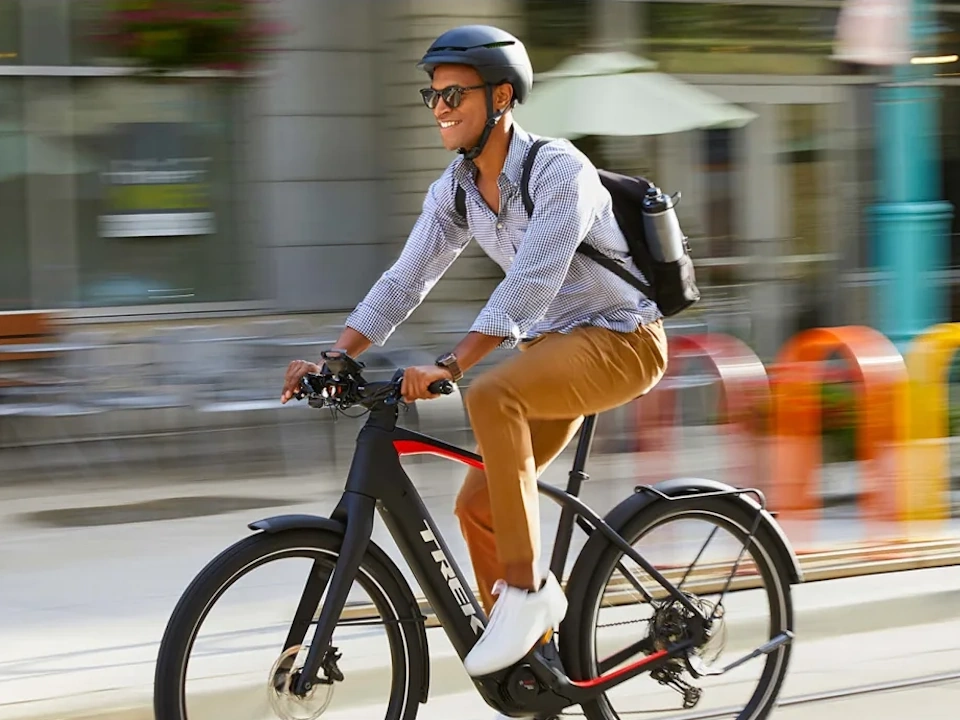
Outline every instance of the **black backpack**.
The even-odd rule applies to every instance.
[[[637,266],[652,285],[646,285],[617,261],[604,255],[584,242],[578,246],[577,251],[587,256],[623,279],[655,302],[664,316],[675,315],[689,307],[700,299],[700,292],[697,286],[693,264],[686,241],[684,255],[677,261],[659,262],[652,256],[647,243],[642,207],[643,196],[653,184],[645,178],[624,175],[598,168],[601,181],[611,195],[614,214],[627,242],[629,252]],[[525,159],[521,181],[522,199],[529,218],[533,212],[533,202],[529,194],[529,178],[536,154],[541,146],[547,143],[549,139],[539,139],[532,145]],[[461,217],[466,218],[465,192],[459,184],[456,191],[456,208]]]

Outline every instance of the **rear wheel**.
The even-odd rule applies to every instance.
[[[212,560],[185,591],[169,621],[159,651],[155,675],[154,708],[156,720],[213,720],[220,717],[295,720],[353,717],[355,713],[392,720],[413,720],[425,681],[425,661],[417,635],[420,612],[409,588],[370,553],[365,556],[334,634],[333,644],[340,649],[328,671],[339,678],[332,682],[318,682],[304,699],[296,696],[289,690],[304,662],[322,602],[305,610],[302,632],[288,638],[308,578],[332,575],[342,537],[333,532],[302,528],[274,534],[260,533],[243,539]],[[377,617],[358,617],[351,607],[351,598],[375,607]],[[256,569],[275,572],[250,583],[244,590],[241,582]],[[221,610],[228,592],[239,597],[239,606],[233,610]]]
[[[707,642],[695,650],[689,661],[680,658],[665,668],[642,674],[617,686],[582,708],[588,720],[610,720],[623,717],[668,717],[688,714],[692,708],[739,720],[764,720],[776,703],[788,668],[791,646],[789,642],[722,675],[702,677],[696,670],[721,668],[794,628],[789,579],[778,544],[762,523],[750,540],[756,514],[731,497],[694,497],[657,501],[643,507],[616,530],[637,552],[700,607],[717,617]],[[687,609],[664,590],[645,570],[606,542],[604,551],[590,553],[588,544],[571,577],[569,612],[561,627],[559,641],[566,669],[571,677],[585,681],[630,664],[685,636]],[[731,649],[728,636],[734,631],[751,636],[750,640],[738,637]],[[702,535],[693,530],[694,525],[706,527]],[[643,544],[657,536],[658,543]]]

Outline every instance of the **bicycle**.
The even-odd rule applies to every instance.
[[[679,677],[685,671],[695,678],[723,674],[754,658],[765,658],[761,681],[738,717],[742,720],[761,720],[774,708],[787,670],[794,635],[791,585],[802,582],[801,567],[786,537],[766,507],[762,492],[702,479],[674,479],[638,488],[602,518],[579,499],[597,417],[584,418],[566,490],[539,482],[540,492],[563,506],[549,567],[561,581],[575,525],[588,534],[567,581],[568,611],[556,634],[513,666],[473,682],[488,705],[503,714],[551,717],[576,704],[590,720],[607,720],[617,716],[605,693],[644,672],[681,692],[685,709],[696,705],[700,690]],[[403,456],[424,453],[483,468],[480,455],[398,425],[402,368],[388,381],[366,382],[362,375],[363,363],[339,352],[326,352],[324,373],[304,377],[298,399],[306,398],[311,407],[342,410],[359,405],[370,413],[356,440],[356,451],[341,498],[328,518],[298,513],[268,517],[247,525],[257,532],[229,547],[207,565],[185,590],[168,622],[157,658],[154,705],[156,720],[188,720],[183,692],[189,656],[199,626],[215,601],[244,570],[293,549],[309,547],[329,561],[310,575],[277,661],[267,675],[267,692],[277,713],[282,694],[304,702],[326,687],[327,696],[344,677],[337,663],[343,654],[330,641],[354,580],[376,589],[375,599],[390,640],[393,671],[387,718],[412,720],[429,695],[430,658],[424,615],[398,567],[371,538],[376,511],[381,516],[461,661],[485,627],[486,617],[400,460]],[[708,515],[734,530],[744,545],[717,603],[711,608],[681,588],[694,565],[676,585],[631,547],[629,540],[669,518]],[[724,667],[709,666],[698,653],[723,620],[723,599],[748,548],[765,583],[771,610],[768,641]],[[628,581],[655,610],[648,634],[609,658],[598,659],[589,632],[598,611],[604,571],[619,567],[622,556],[632,559],[661,587],[661,601],[634,578]],[[450,395],[453,384],[439,380],[430,391]],[[320,606],[310,645],[304,638]],[[302,666],[296,659],[308,647]]]

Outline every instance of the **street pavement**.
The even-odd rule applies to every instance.
[[[148,708],[157,646],[170,613],[187,584],[219,551],[248,534],[247,522],[277,513],[302,512],[329,515],[343,483],[327,473],[200,482],[64,482],[0,487],[0,720],[69,718],[85,711],[90,717],[151,718]],[[960,595],[951,595],[952,607],[943,598],[960,588],[960,570],[953,568],[812,584],[796,588],[798,616],[811,636],[822,637],[851,628],[868,631],[918,623],[960,611]],[[447,463],[431,459],[406,463],[408,469],[469,581],[474,577],[451,509],[463,472]],[[637,457],[628,455],[599,455],[590,463],[591,478],[581,497],[601,514],[628,495],[637,482]],[[434,703],[471,687],[440,630],[430,630]],[[800,536],[826,545],[864,538],[868,530],[852,513],[839,509],[801,531]],[[549,549],[558,513],[551,502],[542,502],[543,546]],[[396,560],[417,594],[416,584],[380,523],[373,538]],[[545,481],[562,485],[571,460],[569,451],[548,470]],[[357,666],[379,667],[377,652],[373,647],[353,653]],[[256,607],[234,620],[256,627]],[[346,640],[359,649],[365,641],[360,633]],[[936,530],[959,536],[956,524]],[[573,554],[583,541],[576,535]]]
[[[960,679],[927,686],[852,695],[817,702],[792,704],[793,700],[815,694],[847,691],[873,685],[960,671],[960,619],[949,621],[920,624],[877,631],[851,634],[838,627],[835,637],[807,640],[801,631],[795,645],[789,673],[780,696],[785,705],[772,712],[771,720],[849,720],[854,717],[875,720],[956,720],[960,706]],[[642,677],[625,683],[612,699],[621,716],[632,717],[623,711],[679,707],[679,695]],[[461,692],[433,699],[418,713],[418,720],[445,720],[454,716],[460,720],[489,720],[494,714],[475,692]],[[679,717],[729,707],[733,696],[741,697],[735,682],[720,678],[704,686],[704,695],[696,709],[651,717]],[[336,717],[341,720],[377,717],[374,707],[354,708]],[[579,708],[570,708],[562,717],[583,715]],[[956,612],[960,617],[960,595]]]
[[[813,583],[795,588],[797,641],[783,698],[960,670],[960,568],[944,568]],[[78,628],[73,632],[51,627],[47,653],[39,655],[14,634],[12,647],[5,642],[0,663],[0,718],[7,720],[72,720],[95,717],[110,720],[150,720],[153,664],[161,618],[143,625],[124,623]],[[379,643],[356,628],[341,644],[347,662],[340,665],[349,679],[336,688],[326,719],[353,720],[381,717],[388,675]],[[269,668],[258,668],[257,678],[246,679],[233,672],[232,659],[250,648],[224,642],[209,659],[219,670],[214,689],[188,684],[194,720],[268,718],[262,679]],[[470,682],[440,630],[431,630],[431,697],[418,716],[426,720],[455,717],[461,720],[492,717],[492,713],[471,688]],[[748,663],[729,675],[703,682],[705,693],[698,710],[719,709],[743,700],[758,666]],[[619,709],[677,708],[677,694],[644,678],[625,683],[610,694]],[[924,689],[910,695],[924,698],[924,718],[956,719],[956,685]],[[828,708],[850,702],[845,700],[784,709],[775,718],[841,717]],[[884,714],[863,715],[872,718],[916,717],[879,703]],[[58,640],[68,643],[81,640],[86,649],[52,651]],[[737,658],[746,648],[732,642],[723,658]],[[245,618],[252,627],[259,623],[255,612]],[[860,701],[871,707],[877,701],[868,697]],[[738,634],[731,618],[731,634]]]

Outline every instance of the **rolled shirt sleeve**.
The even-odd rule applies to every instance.
[[[421,213],[398,259],[376,282],[346,321],[346,325],[361,333],[377,346],[382,346],[394,331],[420,304],[469,242],[470,238],[465,222],[456,213],[454,197],[456,181],[450,167],[446,172],[430,186],[426,194]]]
[[[515,347],[520,340],[545,314],[564,282],[577,247],[585,238],[596,219],[597,194],[602,188],[598,174],[579,154],[565,152],[545,144],[540,150],[530,180],[529,193],[535,199],[534,210],[513,263],[472,326],[471,331],[504,338],[501,347]]]

